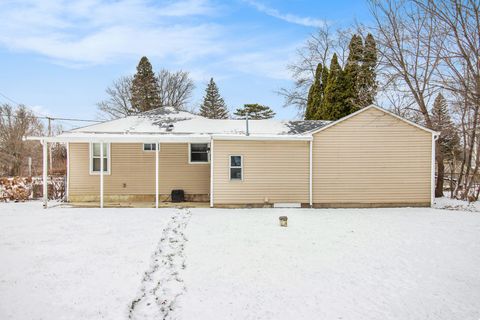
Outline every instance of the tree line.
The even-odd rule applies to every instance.
[[[23,141],[24,136],[43,136],[48,135],[48,130],[36,115],[26,105],[13,106],[9,104],[4,104],[0,106],[0,176],[33,176],[41,174],[42,166],[42,147],[38,142],[32,141]],[[65,174],[66,168],[66,149],[64,145],[60,144],[50,144],[51,150],[48,155],[53,161],[48,160],[51,165],[49,170],[50,174]],[[54,126],[51,130],[53,134],[57,134],[61,132],[61,126]]]
[[[114,119],[136,114],[158,108],[171,107],[177,110],[185,110],[196,113],[189,105],[190,100],[195,86],[193,81],[189,76],[188,72],[182,71],[172,72],[162,68],[156,75],[148,58],[144,56],[139,60],[134,76],[124,76],[113,82],[111,86],[106,89],[108,99],[101,101],[97,105],[101,118]],[[229,110],[223,98],[220,94],[219,89],[213,78],[211,78],[205,90],[203,101],[199,108],[198,114],[211,119],[226,119],[230,118]],[[248,113],[251,119],[270,119],[276,115],[270,107],[258,104],[246,104],[233,113],[233,117],[242,118]]]
[[[369,33],[365,39],[365,46],[360,35],[354,34],[350,40],[349,47],[348,57],[344,68],[342,68],[338,61],[337,53],[334,52],[330,62],[330,68],[320,62],[318,63],[316,68],[313,82],[308,92],[305,114],[305,120],[337,120],[345,116],[373,103],[377,88],[375,70],[377,63],[377,57],[376,44],[373,36]]]

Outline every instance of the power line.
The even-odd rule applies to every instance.
[[[67,118],[54,117],[42,116],[35,116],[37,115],[33,116],[38,119],[53,120],[66,121],[85,122],[94,122],[99,123],[104,121],[96,120],[85,119]],[[0,116],[6,117],[19,118],[18,116],[12,115],[0,114]]]
[[[73,121],[80,122],[94,122],[99,123],[103,121],[95,120],[84,119],[68,118],[52,117],[44,115],[41,116],[35,115],[36,118],[41,119],[45,119],[50,121],[53,120]],[[14,100],[1,92],[0,91],[0,96],[1,96],[13,103],[17,105],[22,105],[22,104]],[[18,118],[16,116],[12,115],[10,116],[16,118]],[[34,109],[30,106],[29,105],[30,109]],[[36,113],[32,110],[31,111],[32,113]],[[27,107],[28,105],[23,104]],[[1,116],[5,116],[7,115],[3,115]]]
[[[11,102],[15,103],[15,104],[19,105],[21,104],[12,99],[0,92],[0,96],[1,96],[10,101]]]
[[[4,98],[13,103],[17,105],[18,106],[23,105],[27,106],[31,109],[32,113],[34,112],[33,109],[35,109],[31,106],[25,105],[27,104],[22,104],[18,102],[6,95],[0,92],[0,96],[4,97]],[[41,116],[46,116],[42,114]]]

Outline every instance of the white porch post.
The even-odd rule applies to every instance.
[[[159,147],[160,145],[157,141],[156,145],[155,158],[155,207],[158,208],[159,204]]]
[[[312,159],[313,155],[313,140],[310,140],[309,143],[309,204],[311,208],[313,205],[313,180],[312,182],[313,176],[313,163]]]
[[[103,208],[104,204],[104,160],[104,152],[103,150],[104,144],[102,141],[100,144],[100,208]]]
[[[47,206],[48,198],[48,183],[47,179],[48,179],[47,175],[48,167],[48,145],[47,141],[43,140],[42,142],[43,150],[43,206],[46,210]]]
[[[70,159],[69,143],[66,143],[66,150],[67,154],[66,165],[66,187],[65,185],[66,191],[66,200],[69,201],[69,192],[70,186],[69,188],[70,178]]]
[[[212,137],[210,144],[210,207],[214,208],[214,153],[213,155],[214,149],[214,141]]]

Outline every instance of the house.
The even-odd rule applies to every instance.
[[[28,137],[43,142],[44,168],[46,168],[47,143],[58,142],[66,143],[68,152],[67,171],[67,199],[73,202],[96,201],[103,207],[105,201],[150,201],[158,206],[159,202],[169,200],[171,191],[177,189],[184,190],[187,201],[208,201],[212,207],[282,205],[312,207],[430,206],[433,198],[434,182],[434,148],[438,133],[411,122],[376,106],[371,105],[337,121],[216,120],[169,108],[161,108],[140,114],[72,130],[53,137]]]

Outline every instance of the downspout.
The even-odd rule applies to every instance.
[[[312,159],[313,149],[313,140],[310,140],[309,143],[309,205],[311,209],[313,206],[313,163]]]
[[[214,149],[214,142],[213,137],[211,137],[210,148],[210,207],[213,208],[214,206],[214,157],[213,153]]]
[[[102,141],[100,144],[100,208],[103,208],[104,206],[104,160],[104,149],[103,151],[104,144]]]
[[[435,158],[436,146],[436,142],[439,138],[439,134],[432,133],[432,148],[431,153],[432,151],[431,160],[431,207],[433,207],[435,196]]]
[[[159,204],[159,151],[160,143],[156,142],[155,145],[156,149],[155,150],[155,208],[157,208],[158,210]]]

